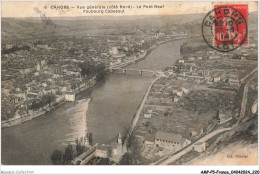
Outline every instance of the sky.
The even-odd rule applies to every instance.
[[[49,2],[37,1],[22,1],[18,2],[12,1],[2,1],[1,14],[2,17],[40,17],[41,14],[44,14],[48,17],[66,17],[89,16],[96,16],[105,15],[98,13],[91,14],[87,13],[83,13],[83,9],[78,9],[77,6],[85,6],[85,7],[90,5],[95,6],[95,5],[99,6],[101,5],[105,6],[118,5],[116,6],[125,5],[130,5],[135,8],[129,9],[125,9],[125,13],[123,14],[118,13],[114,14],[105,14],[106,15],[120,16],[125,15],[125,16],[138,15],[166,15],[183,14],[206,13],[213,9],[215,4],[219,2],[206,2],[208,1],[200,2],[185,2],[181,1],[169,2],[153,2],[155,1],[146,2],[142,1],[136,2],[123,1],[119,2],[87,2],[82,1],[76,2],[77,1],[61,2],[55,2],[47,1]],[[257,1],[247,1],[245,2],[239,1],[239,3],[248,4],[249,12],[257,11],[258,6]],[[144,5],[164,5],[164,8],[143,8]],[[65,6],[69,6],[69,9],[53,9],[53,7],[58,6]],[[143,7],[138,10],[137,5]],[[225,4],[229,3],[229,2],[225,2]],[[235,2],[231,2],[233,4]],[[237,2],[234,4],[238,4]]]

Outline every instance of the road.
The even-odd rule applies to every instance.
[[[144,106],[146,102],[150,91],[154,83],[160,78],[162,77],[159,76],[157,77],[155,77],[157,78],[153,80],[150,85],[146,92],[146,93],[139,108],[138,109],[138,110],[134,119],[132,123],[131,130],[130,128],[129,134],[130,136],[135,127],[140,117],[141,111],[142,111]]]
[[[250,76],[255,73],[258,69],[258,68],[257,66],[254,70],[240,80],[242,84],[249,76]]]
[[[247,82],[244,88],[243,96],[241,106],[240,114],[237,124],[239,124],[244,117],[245,115],[247,103],[248,89],[250,84],[254,79],[255,77],[256,79],[257,74],[250,74],[253,75]]]
[[[124,143],[125,146],[128,145],[129,137],[132,133],[135,128],[138,121],[140,117],[141,112],[143,109],[148,97],[150,91],[154,83],[160,78],[161,78],[161,76],[157,76],[159,77],[155,77],[157,78],[153,80],[150,85],[146,92],[146,93],[141,103],[140,107],[139,107],[134,119],[132,123],[131,127],[127,136]]]

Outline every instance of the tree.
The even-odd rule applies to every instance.
[[[58,150],[54,150],[51,156],[52,163],[55,165],[62,165],[63,163],[63,159],[62,152]]]
[[[62,92],[61,91],[57,91],[56,94],[58,95],[62,95]]]
[[[97,80],[103,79],[106,73],[105,68],[106,70],[106,67],[104,63],[100,63],[102,64],[98,64],[96,67],[97,76]]]
[[[93,76],[95,73],[95,66],[91,63],[88,61],[86,61],[85,64],[79,64],[79,68],[81,69],[81,75],[86,76]]]
[[[29,108],[29,109],[34,110],[38,110],[40,108],[39,103],[39,101],[37,100],[33,100],[33,101],[30,107]]]
[[[47,64],[50,65],[55,64],[54,60],[51,59],[47,61]]]
[[[232,59],[241,59],[241,55],[239,54],[233,54]]]
[[[68,144],[68,145],[63,156],[63,159],[65,163],[67,163],[71,161],[71,159],[72,161],[74,157],[72,145],[70,144]]]
[[[71,86],[72,91],[73,90],[77,88],[77,86],[75,82],[76,81],[72,81]]]
[[[76,51],[76,49],[74,48],[71,48],[71,50],[70,48],[68,52],[70,55],[74,55]]]
[[[77,153],[76,154],[77,156],[83,153],[84,151],[84,147],[85,146],[81,145],[83,140],[83,138],[81,138],[81,142],[80,143],[78,139],[75,140],[76,146],[76,151]]]
[[[47,95],[43,95],[41,100],[41,104],[44,106],[48,104],[50,106],[51,103],[55,101],[56,97],[54,94],[45,94]]]
[[[89,144],[92,145],[93,143],[93,139],[91,131],[89,134]]]
[[[169,114],[168,110],[167,112],[166,110],[164,113],[164,116],[168,116]]]
[[[119,165],[131,165],[132,161],[132,158],[130,154],[128,153],[126,153],[126,155],[125,153],[119,163]]]
[[[220,121],[219,112],[219,110],[217,110],[216,115],[213,117],[218,121]]]

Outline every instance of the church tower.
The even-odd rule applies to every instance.
[[[118,142],[117,140],[118,143],[117,148],[118,154],[122,154],[123,150],[122,139],[120,132],[118,136]]]
[[[119,132],[118,139],[118,145],[122,145],[122,138],[120,133]]]
[[[90,146],[89,141],[89,133],[87,131],[86,134],[84,138],[84,146],[88,146],[86,147]]]

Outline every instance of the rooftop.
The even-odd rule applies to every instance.
[[[155,139],[159,139],[167,141],[175,142],[179,142],[181,145],[185,140],[182,136],[178,134],[168,133],[160,132],[156,132]]]

